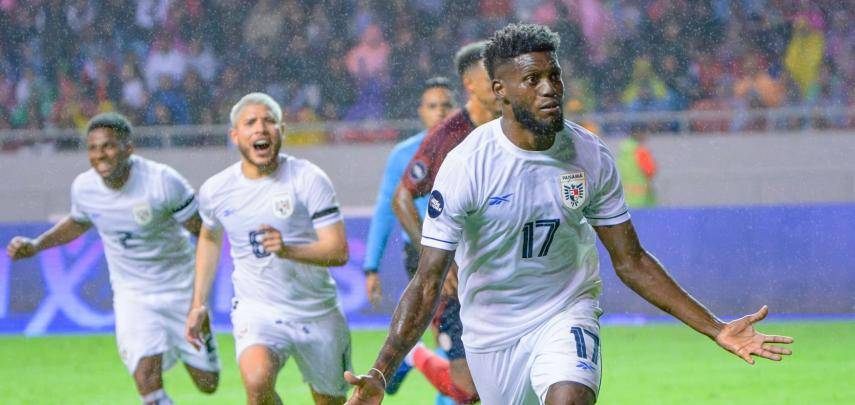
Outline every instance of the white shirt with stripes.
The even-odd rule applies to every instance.
[[[279,154],[279,167],[275,173],[258,179],[250,179],[244,176],[239,162],[208,179],[199,190],[200,212],[205,226],[213,230],[224,229],[228,237],[235,269],[232,275],[236,299],[273,308],[280,317],[291,320],[309,319],[321,316],[339,308],[335,284],[327,268],[279,258],[274,254],[265,251],[260,243],[263,234],[257,232],[264,223],[280,231],[285,244],[306,244],[317,240],[315,229],[324,228],[343,220],[332,184],[324,172],[317,166],[306,160]]]
[[[423,245],[446,250],[456,250],[455,260],[459,266],[459,294],[464,332],[463,339],[468,351],[491,351],[510,345],[526,333],[582,298],[597,298],[601,290],[595,232],[592,227],[620,224],[630,219],[613,156],[598,137],[574,123],[567,121],[550,148],[544,151],[525,151],[516,146],[504,135],[498,118],[477,128],[446,157],[435,181],[423,227]]]

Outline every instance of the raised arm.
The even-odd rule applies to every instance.
[[[742,358],[751,365],[755,362],[750,355],[755,355],[776,361],[781,360],[781,355],[791,355],[790,350],[766,344],[770,343],[791,343],[792,339],[788,337],[763,335],[755,330],[752,325],[765,317],[768,311],[765,306],[756,313],[725,324],[677,284],[655,257],[642,248],[631,221],[627,221],[616,225],[595,227],[597,234],[609,253],[616,272],[622,282],[653,305],[674,316],[692,328],[714,340],[722,347]]]
[[[259,230],[264,232],[262,244],[266,251],[274,253],[279,257],[313,265],[324,266],[341,266],[347,263],[349,257],[347,240],[343,221],[339,221],[316,230],[318,240],[312,243],[295,245],[291,244],[284,244],[279,231],[264,224]]]
[[[70,216],[66,216],[51,228],[34,239],[20,236],[14,237],[7,246],[7,253],[12,260],[17,260],[31,257],[41,251],[50,248],[68,243],[86,232],[92,225],[88,223],[81,223],[76,221]]]
[[[208,315],[207,305],[221,252],[223,237],[223,229],[210,229],[202,224],[197,244],[195,268],[195,277],[193,299],[186,324],[185,337],[195,348],[200,348],[204,340],[203,327]]]
[[[418,246],[418,243],[421,239],[422,224],[421,217],[415,205],[413,195],[403,184],[399,184],[394,194],[392,205],[393,210],[399,222],[414,245]]]
[[[345,379],[356,387],[348,404],[376,404],[380,402],[384,394],[385,383],[393,374],[405,356],[423,334],[438,306],[441,287],[454,256],[454,252],[430,247],[423,247],[417,272],[406,288],[394,313],[387,338],[373,366],[366,375],[355,376],[349,372],[345,372]]]

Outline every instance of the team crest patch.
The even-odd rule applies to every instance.
[[[586,178],[584,172],[573,172],[560,175],[560,184],[562,200],[565,206],[571,209],[577,209],[583,205],[586,200],[588,192]]]
[[[273,212],[276,217],[283,218],[288,218],[293,212],[293,197],[289,192],[284,194],[279,194],[273,198]]]
[[[133,207],[132,211],[134,219],[137,224],[142,226],[146,225],[151,222],[153,216],[151,208],[147,203],[142,203],[144,204],[137,205]]]
[[[419,160],[414,162],[409,171],[409,175],[412,181],[419,182],[423,180],[427,175],[428,170],[424,162]]]
[[[428,207],[427,211],[430,218],[437,218],[442,212],[444,208],[444,199],[441,193],[437,190],[433,190],[430,198],[428,203]]]

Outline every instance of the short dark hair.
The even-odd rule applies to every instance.
[[[429,79],[425,81],[423,85],[422,92],[435,88],[442,88],[453,91],[452,83],[449,79],[443,76],[437,76]]]
[[[484,52],[485,66],[490,78],[494,78],[495,69],[498,65],[523,54],[534,52],[553,52],[557,50],[560,44],[560,36],[545,26],[534,24],[516,24],[512,23],[494,33],[487,43]]]
[[[106,112],[94,116],[87,124],[86,134],[90,133],[94,130],[100,128],[107,128],[113,130],[118,140],[125,143],[130,142],[132,131],[132,126],[128,119],[121,114],[113,112]]]
[[[488,41],[480,41],[468,44],[459,49],[454,58],[454,63],[457,69],[458,74],[461,79],[466,72],[484,58],[484,52],[487,42]]]

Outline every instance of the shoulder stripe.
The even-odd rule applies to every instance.
[[[191,195],[187,200],[178,207],[172,210],[172,213],[176,213],[181,211],[187,207],[194,201],[195,197],[195,195]]]
[[[311,219],[314,220],[325,217],[330,215],[339,213],[340,212],[339,207],[335,206],[337,207],[332,207],[319,211],[312,215]]]

